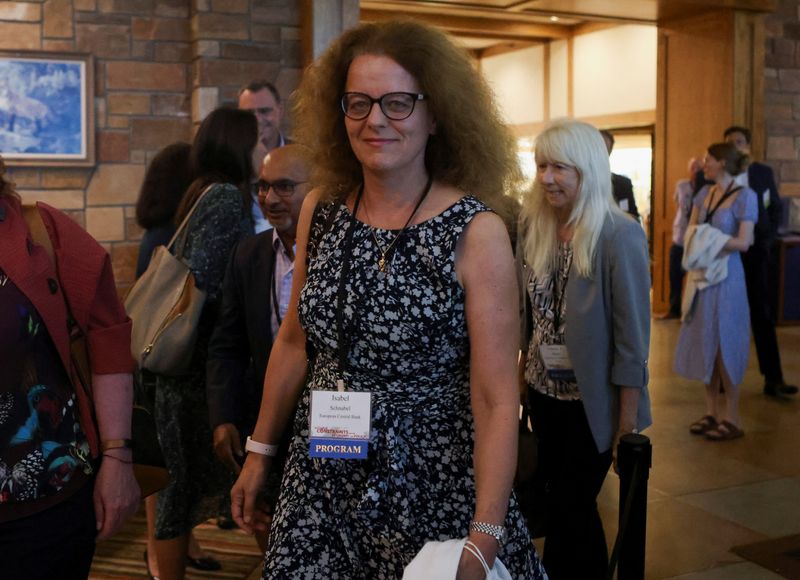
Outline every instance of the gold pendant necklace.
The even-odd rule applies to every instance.
[[[375,228],[370,225],[370,232],[378,250],[381,254],[378,260],[378,269],[381,273],[385,272],[387,265],[387,256],[406,230],[416,214],[424,200],[427,196],[432,186],[433,176],[430,175],[424,189],[411,214],[402,228],[386,248],[380,243],[375,233]],[[366,203],[364,206],[365,213],[368,215]]]
[[[395,244],[399,238],[403,231],[403,230],[397,234],[388,247],[384,248],[380,243],[375,233],[375,229],[371,227],[370,230],[374,241],[381,255],[378,261],[378,267],[380,272],[384,272],[386,267],[386,255],[392,248]],[[366,211],[366,205],[365,208]]]

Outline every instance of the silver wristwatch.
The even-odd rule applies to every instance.
[[[491,524],[483,522],[473,521],[470,525],[470,530],[475,531],[492,536],[497,540],[498,544],[502,547],[507,539],[507,531],[505,527],[500,525]]]

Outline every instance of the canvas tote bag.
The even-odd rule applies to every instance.
[[[167,246],[157,247],[145,272],[133,286],[125,300],[125,308],[133,323],[131,341],[132,355],[140,367],[154,373],[171,376],[184,374],[188,370],[192,357],[200,314],[206,299],[206,293],[196,287],[194,276],[189,265],[182,258],[185,242],[172,254],[170,250],[182,233],[200,202],[215,184],[211,184],[201,194]]]

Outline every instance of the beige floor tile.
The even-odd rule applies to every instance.
[[[672,499],[651,502],[648,506],[648,520],[646,546],[646,577],[654,579],[664,578],[742,561],[739,557],[729,551],[730,546],[755,542],[766,538],[763,535],[705,511]],[[600,507],[610,551],[617,531],[617,512]]]
[[[682,496],[679,500],[730,521],[734,522],[772,538],[800,533],[800,479],[784,478],[771,481],[757,483],[715,491]]]
[[[783,577],[751,562],[744,562],[735,564],[728,565],[711,569],[673,577],[665,580],[782,580]]]
[[[754,349],[742,387],[740,408],[746,436],[738,441],[719,443],[709,442],[688,432],[689,424],[705,413],[703,384],[676,376],[672,371],[672,360],[680,324],[656,321],[653,325],[650,364],[650,387],[655,425],[644,432],[653,443],[653,464],[648,485],[647,578],[659,579],[680,577],[696,580],[774,579],[778,576],[729,552],[731,547],[791,533],[800,525],[800,480],[787,480],[787,476],[798,476],[800,464],[800,401],[779,402],[761,394],[763,379],[759,373]],[[617,532],[619,479],[610,472],[598,500],[610,550]],[[800,327],[778,330],[787,382],[800,383],[800,331]]]

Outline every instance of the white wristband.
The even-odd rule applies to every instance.
[[[278,454],[279,446],[275,445],[266,444],[255,441],[248,436],[246,440],[245,450],[248,452],[252,452],[270,457],[274,457]]]

